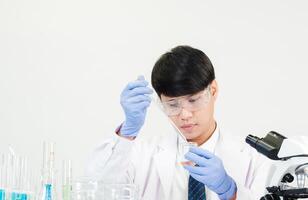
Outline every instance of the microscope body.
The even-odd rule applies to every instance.
[[[249,144],[254,148],[260,153],[271,159],[273,163],[270,170],[270,174],[273,176],[267,178],[267,188],[268,193],[259,200],[287,200],[308,199],[308,137],[302,136],[301,137],[287,138],[274,131],[269,132],[265,138],[260,138],[251,135],[247,136],[246,141]]]

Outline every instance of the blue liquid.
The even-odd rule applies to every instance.
[[[18,193],[14,192],[11,194],[11,200],[27,200],[28,198],[27,194],[22,193]]]
[[[45,200],[52,200],[52,185],[51,184],[47,184],[45,185],[46,193]]]
[[[0,189],[0,200],[5,200],[5,191],[2,189]]]

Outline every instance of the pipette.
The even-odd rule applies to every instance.
[[[176,130],[177,132],[185,142],[188,142],[185,136],[184,135],[175,124],[163,110],[162,106],[158,97],[158,96],[155,97],[151,96],[152,101],[153,101],[158,108],[162,111],[167,118],[168,120],[171,124]]]

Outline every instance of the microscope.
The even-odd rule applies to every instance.
[[[265,187],[268,193],[264,196],[259,199],[262,200],[287,200],[308,199],[308,137],[303,137],[302,139],[303,141],[288,138],[274,131],[270,131],[264,138],[258,138],[257,136],[249,135],[246,138],[246,142],[260,153],[272,160],[273,160],[273,166],[271,170],[272,177],[268,177],[268,183],[269,187]]]

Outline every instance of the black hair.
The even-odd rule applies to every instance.
[[[210,60],[205,53],[198,49],[193,48],[189,46],[177,46],[164,54],[157,60],[153,68],[151,78],[151,82],[154,89],[160,98],[161,94],[171,97],[176,97],[185,95],[194,94],[201,91],[207,87],[215,78],[215,74],[213,66]]]

